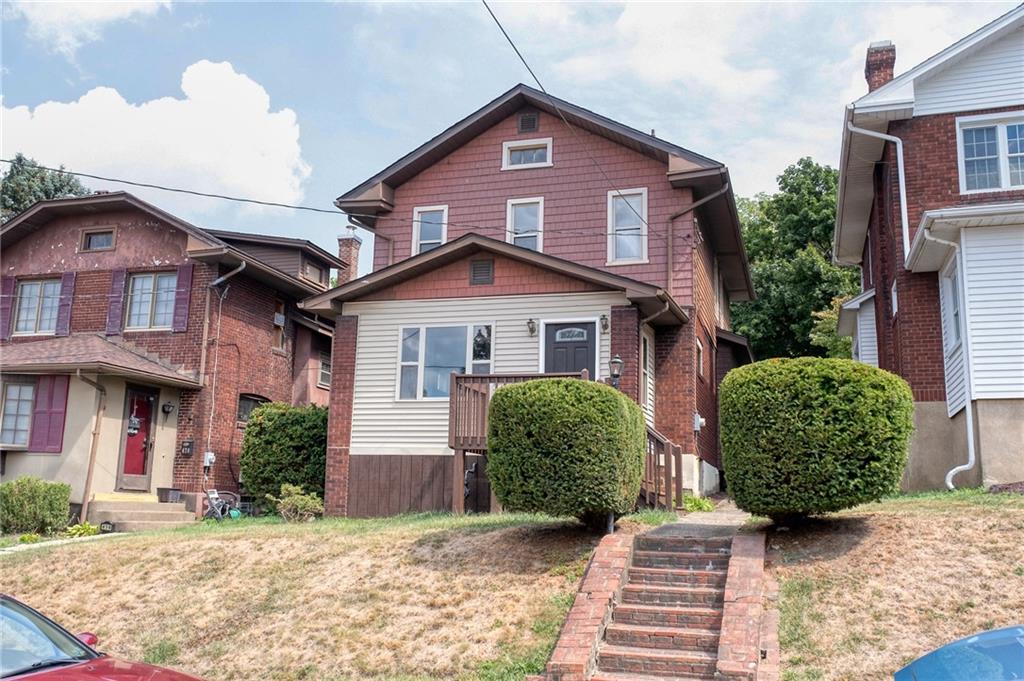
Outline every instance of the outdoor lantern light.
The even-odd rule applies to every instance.
[[[537,332],[538,325],[536,320],[532,318],[529,318],[526,323],[528,331],[530,336],[536,336]]]
[[[608,333],[610,326],[609,319],[607,314],[602,314],[600,317],[600,328],[602,333]]]
[[[168,415],[172,413],[175,408],[175,404],[168,402],[166,402],[161,405],[161,410],[164,415]]]
[[[620,379],[624,363],[620,355],[616,354],[609,362],[609,373],[611,380],[611,385],[616,388],[619,388]]]

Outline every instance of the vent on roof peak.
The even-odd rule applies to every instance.
[[[537,132],[539,129],[539,115],[537,111],[524,111],[519,114],[518,119],[518,133],[528,133]]]
[[[477,259],[470,261],[470,286],[494,284],[494,259]]]

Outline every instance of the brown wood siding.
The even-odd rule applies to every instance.
[[[452,456],[444,455],[352,455],[350,462],[348,516],[361,518],[389,516],[403,513],[437,511],[450,511],[452,507]],[[483,456],[467,455],[467,471],[474,463],[478,465],[475,474],[470,480],[470,497],[466,499],[466,511],[487,512],[489,508],[490,488],[486,478],[486,462]]]
[[[299,249],[292,248],[267,246],[245,242],[229,242],[234,246],[267,264],[293,276],[299,277],[302,263],[302,255]]]

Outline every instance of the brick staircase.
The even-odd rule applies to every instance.
[[[591,681],[639,681],[653,678],[668,681],[714,680],[722,621],[725,586],[731,552],[731,537],[699,538],[668,536],[642,536],[637,538],[626,583],[622,586],[621,599],[614,607],[597,655],[597,670]]]

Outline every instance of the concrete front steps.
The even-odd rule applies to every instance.
[[[149,500],[95,500],[89,504],[88,521],[96,525],[106,521],[114,523],[115,532],[132,532],[165,529],[185,526],[196,522],[195,514],[186,510],[185,503],[161,503]]]
[[[705,538],[642,536],[637,539],[627,582],[622,589],[621,601],[615,604],[597,655],[597,669],[591,681],[640,681],[647,678],[668,681],[707,681],[715,678],[726,579],[731,551],[731,537]]]

